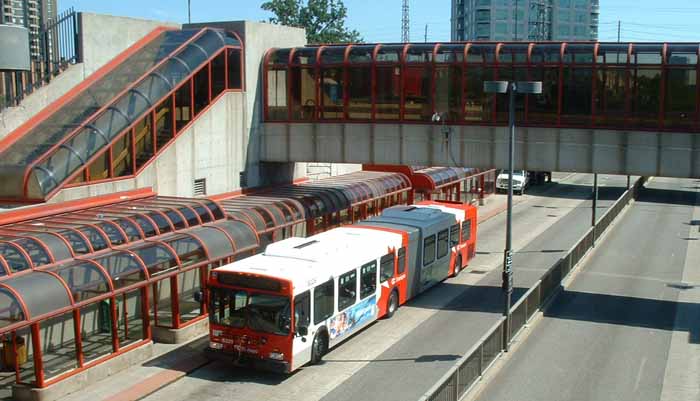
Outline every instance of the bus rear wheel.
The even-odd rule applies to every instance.
[[[387,319],[392,317],[396,311],[398,309],[399,305],[398,295],[396,290],[395,290],[393,291],[392,291],[389,298],[387,302],[387,310],[386,317]]]
[[[462,262],[461,255],[458,255],[456,259],[455,264],[453,276],[454,277],[458,276],[462,269]]]
[[[328,341],[325,332],[320,332],[315,335],[313,340],[311,352],[311,364],[316,364],[320,363],[323,357],[328,349]]]

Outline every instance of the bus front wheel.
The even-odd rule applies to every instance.
[[[321,331],[316,334],[313,340],[312,347],[311,360],[311,364],[316,364],[320,363],[323,357],[328,349],[328,342],[327,337],[325,332]]]

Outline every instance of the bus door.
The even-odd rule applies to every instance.
[[[310,317],[311,311],[311,300],[309,290],[296,296],[294,300],[294,328],[292,352],[293,353],[292,370],[305,364],[310,360],[311,354],[311,346],[313,338],[311,334],[311,321]],[[306,335],[301,335],[306,327]]]

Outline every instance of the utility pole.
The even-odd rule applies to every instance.
[[[426,24],[425,27],[424,42],[426,42],[427,44],[428,39],[427,41],[428,35],[428,24]]]
[[[617,38],[617,40],[618,44],[620,41],[621,24],[621,22],[622,21],[618,20]]]
[[[188,0],[188,23],[191,23],[191,0]]]
[[[401,39],[404,44],[410,41],[410,33],[409,10],[409,0],[403,0],[402,13],[402,37]]]

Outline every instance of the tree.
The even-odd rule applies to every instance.
[[[272,23],[305,28],[308,42],[313,44],[322,43],[337,43],[362,42],[360,35],[356,30],[349,30],[345,25],[345,20],[347,16],[347,10],[342,0],[269,0],[262,4],[261,8],[275,15],[268,20]]]

